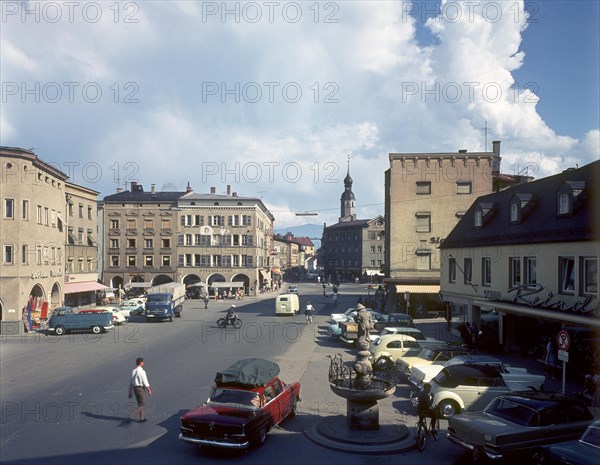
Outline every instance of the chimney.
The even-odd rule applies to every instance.
[[[231,185],[227,185],[227,196],[230,196],[231,194]]]
[[[500,155],[500,147],[501,141],[494,141],[492,142],[493,148],[493,153],[497,156],[499,157]]]
[[[232,195],[233,197],[237,197],[238,196],[237,192],[233,192]]]
[[[467,149],[461,149],[457,151],[459,152],[457,153],[467,153]]]
[[[131,192],[135,192],[137,187],[137,182],[135,181],[131,181],[130,186],[131,184],[130,190]]]
[[[123,188],[119,187],[117,187],[116,190],[117,193],[119,193],[123,192]]]
[[[216,192],[216,187],[211,187],[210,189],[210,193],[213,194],[217,193]]]
[[[188,193],[193,191],[192,187],[191,186],[189,180],[186,188],[186,192]]]
[[[154,195],[156,193],[155,188],[155,184],[151,184],[151,194]]]

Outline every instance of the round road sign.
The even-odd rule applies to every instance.
[[[561,350],[566,351],[569,349],[570,343],[570,337],[567,331],[563,330],[562,330],[558,333],[557,337],[557,341],[558,347]]]

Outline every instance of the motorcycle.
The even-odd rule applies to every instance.
[[[240,329],[242,325],[242,321],[237,316],[232,319],[231,320],[224,317],[217,320],[217,326],[221,328],[225,328],[228,326],[230,326],[236,329]]]

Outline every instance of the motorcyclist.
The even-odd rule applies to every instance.
[[[227,324],[233,324],[234,321],[237,317],[237,315],[235,311],[236,306],[234,305],[230,305],[232,306],[228,309],[226,317]]]

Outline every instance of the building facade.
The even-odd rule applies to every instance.
[[[598,261],[600,253],[600,220],[597,214],[597,187],[600,183],[600,161],[585,166],[478,198],[447,238],[442,247],[441,290],[444,301],[452,305],[452,312],[457,322],[474,322],[482,327],[487,338],[502,350],[527,352],[535,344],[542,344],[550,337],[555,337],[562,328],[572,333],[572,350],[578,351],[571,363],[576,365],[581,357],[597,359],[600,348],[600,308],[598,298]],[[600,369],[596,361],[595,369]]]
[[[105,287],[98,283],[96,264],[97,258],[95,202],[96,191],[67,182],[68,176],[50,164],[43,161],[32,151],[19,148],[0,147],[0,165],[1,169],[0,194],[2,209],[0,240],[2,247],[2,259],[0,265],[0,332],[7,334],[19,334],[22,330],[33,331],[39,328],[54,308],[62,305],[69,295],[82,299],[85,303],[93,302],[95,295],[94,290]],[[76,290],[68,286],[72,283],[87,282],[87,287]]]
[[[357,219],[355,211],[356,199],[352,189],[353,181],[350,175],[348,166],[348,173],[344,180],[345,189],[340,198],[340,215],[338,223],[328,226],[324,226],[319,258],[319,263],[323,270],[323,276],[326,281],[336,282],[361,280],[370,282],[379,278],[385,257],[384,242],[385,220],[381,216],[371,219]]]
[[[439,246],[478,196],[493,192],[494,180],[499,175],[500,159],[500,142],[494,141],[492,152],[481,152],[469,153],[465,150],[453,153],[389,153],[390,168],[385,172],[385,215],[386,219],[385,236],[385,271],[386,281],[394,292],[395,310],[415,314],[428,311],[438,311],[443,309],[439,296],[440,255]]]
[[[230,192],[229,185],[227,195],[218,195],[212,187],[210,194],[195,193],[190,186],[182,192],[157,192],[153,184],[150,192],[145,192],[142,186],[132,181],[131,191],[124,191],[105,197],[103,204],[105,252],[105,282],[114,288],[144,288],[168,282],[205,285],[211,294],[242,288],[247,294],[258,289],[271,280],[270,272],[273,226],[274,218],[260,199],[242,197]]]

